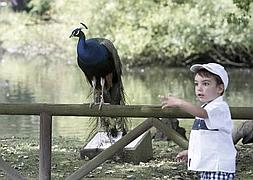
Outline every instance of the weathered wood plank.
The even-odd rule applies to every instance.
[[[40,113],[45,112],[53,116],[98,116],[121,117],[155,117],[186,118],[192,118],[192,116],[184,112],[177,108],[161,109],[161,105],[103,105],[101,110],[98,110],[98,106],[94,106],[93,108],[89,108],[89,104],[42,104],[38,103],[30,104],[6,104],[0,103],[0,115],[40,115]],[[233,120],[234,119],[246,119],[253,120],[253,107],[230,107]]]

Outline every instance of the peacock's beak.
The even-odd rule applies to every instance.
[[[71,38],[73,37],[73,34],[72,34],[68,37]]]

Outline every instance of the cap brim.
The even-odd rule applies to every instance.
[[[200,69],[203,69],[204,68],[203,65],[200,64],[196,64],[192,66],[191,65],[190,69],[192,72],[196,72]]]

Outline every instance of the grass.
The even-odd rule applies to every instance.
[[[62,58],[75,57],[76,52],[74,48],[77,40],[71,40],[68,38],[73,29],[80,27],[80,22],[84,22],[90,28],[85,31],[87,38],[99,36],[111,39],[115,44],[124,63],[133,66],[153,64],[162,64],[181,65],[185,66],[184,58],[192,54],[204,52],[211,48],[213,43],[224,45],[237,42],[244,44],[251,44],[250,39],[251,33],[250,29],[252,23],[246,28],[226,23],[227,15],[236,11],[241,11],[230,1],[214,1],[200,2],[196,1],[180,3],[181,2],[159,1],[155,2],[142,0],[132,1],[112,1],[108,2],[104,0],[77,0],[65,1],[55,0],[51,2],[52,8],[49,13],[51,18],[49,21],[44,21],[29,14],[25,13],[13,13],[10,8],[0,8],[0,41],[3,41],[3,46],[8,49],[13,48],[25,53],[50,54],[60,54]],[[215,18],[209,15],[216,13]]]
[[[95,179],[181,179],[197,179],[196,174],[186,170],[186,164],[177,162],[175,160],[176,154],[181,150],[176,144],[163,141],[153,141],[153,159],[146,163],[142,163],[136,165],[119,161],[108,160],[102,164],[86,176],[86,178]],[[37,179],[39,170],[39,153],[38,138],[21,138],[13,137],[11,138],[2,138],[0,149],[2,158],[23,175],[31,179]],[[52,179],[56,180],[65,178],[79,168],[89,160],[86,159],[80,159],[79,155],[79,151],[85,143],[82,139],[78,138],[54,137],[52,145]],[[238,150],[237,165],[237,179],[248,180],[253,178],[253,173],[252,169],[253,159],[252,155],[253,151],[253,144],[243,145],[240,144],[236,146]],[[3,171],[0,171],[0,179],[8,179],[6,175]]]

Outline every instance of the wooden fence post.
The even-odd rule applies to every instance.
[[[52,116],[44,112],[43,111],[40,115],[40,142],[39,169],[39,180],[50,180],[51,178],[51,151],[52,133]]]

